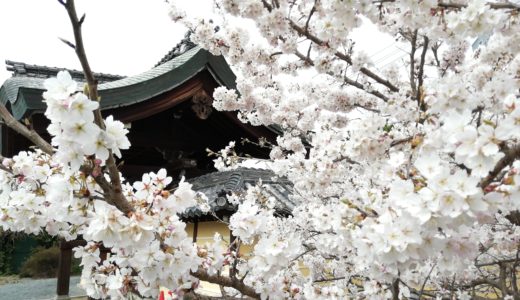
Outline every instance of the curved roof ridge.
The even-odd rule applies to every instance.
[[[101,84],[98,87],[101,99],[101,106],[102,110],[127,106],[145,101],[164,93],[172,90],[186,82],[204,70],[208,70],[217,83],[231,88],[235,88],[235,81],[236,77],[225,60],[222,56],[215,56],[198,46],[196,46],[160,65],[140,74]],[[18,119],[29,113],[42,111],[46,108],[41,95],[44,90],[43,83],[45,79],[28,77],[12,77],[5,81],[0,90],[0,102],[4,104],[10,101],[14,117]]]
[[[59,71],[66,70],[70,73],[72,77],[76,80],[84,82],[85,81],[83,71],[72,69],[57,67],[53,67],[44,65],[28,64],[28,63],[9,60],[5,60],[6,67],[7,71],[12,72],[12,77],[42,78],[44,79],[56,76]],[[111,81],[118,80],[125,77],[120,75],[110,74],[106,73],[94,72],[94,75],[99,82],[106,82]]]
[[[138,83],[143,79],[152,79],[160,76],[171,71],[177,67],[185,63],[202,49],[201,47],[197,46],[162,64],[156,66],[148,70],[133,76],[126,77],[118,80],[104,83],[98,85],[98,89],[100,90],[115,88],[120,87],[124,87]]]

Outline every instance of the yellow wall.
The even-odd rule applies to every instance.
[[[213,221],[209,222],[199,222],[197,226],[197,237],[196,242],[198,246],[203,246],[207,243],[212,243],[216,232],[220,234],[225,242],[226,247],[229,243],[230,239],[230,231],[227,225],[221,222]],[[202,282],[197,292],[210,296],[221,296],[220,289],[218,285],[212,284],[206,282]],[[254,245],[241,245],[239,253],[247,258],[248,254],[253,250]],[[186,226],[187,233],[192,238],[195,225],[191,223]],[[300,268],[303,275],[307,276],[309,273],[308,269],[302,264]]]

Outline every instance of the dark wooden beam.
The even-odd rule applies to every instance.
[[[72,247],[66,241],[62,240],[60,243],[60,254],[58,266],[57,283],[57,291],[56,289],[57,296],[67,296],[69,293],[70,278],[72,257]]]
[[[198,221],[196,221],[194,222],[193,237],[193,243],[196,243],[197,242],[198,228]]]
[[[185,100],[192,97],[194,94],[203,89],[203,82],[197,75],[180,86],[172,90],[146,101],[129,106],[103,111],[103,116],[113,115],[117,119],[125,123],[143,119],[157,114],[181,103]]]

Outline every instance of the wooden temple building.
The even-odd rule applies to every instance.
[[[228,218],[236,208],[227,202],[225,194],[242,190],[260,180],[269,186],[269,192],[279,200],[278,208],[282,214],[290,214],[294,204],[290,199],[290,184],[282,180],[273,181],[271,171],[255,169],[241,169],[217,173],[206,149],[220,150],[233,140],[237,142],[236,153],[257,158],[268,158],[269,151],[249,143],[241,144],[243,138],[255,141],[261,138],[274,141],[278,131],[268,127],[254,127],[239,121],[235,112],[221,112],[213,109],[211,95],[217,86],[235,87],[235,76],[223,57],[212,55],[207,51],[193,44],[186,37],[153,68],[139,75],[127,77],[104,74],[95,74],[99,82],[101,111],[104,116],[112,115],[123,122],[129,129],[130,150],[122,151],[124,161],[120,162],[122,174],[130,181],[139,180],[143,173],[165,168],[174,179],[184,176],[193,184],[194,189],[206,193],[213,213],[205,214],[196,209],[189,209],[183,217],[190,222],[188,229],[194,242],[203,243],[217,232],[232,238],[225,224],[215,222],[214,214],[220,218]],[[43,83],[45,79],[55,75],[62,69],[31,65],[19,62],[6,61],[8,70],[12,72],[12,77],[6,80],[0,88],[0,100],[18,120],[27,120],[30,125],[45,138],[50,139],[46,131],[48,120],[44,117],[45,105],[42,101]],[[0,125],[1,154],[9,157],[31,146],[30,142],[4,125]],[[60,298],[68,294],[71,249],[73,245],[62,243],[62,253],[57,293]],[[82,71],[69,71],[75,80],[84,81]]]

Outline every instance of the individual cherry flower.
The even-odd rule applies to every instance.
[[[415,167],[419,170],[420,174],[427,178],[432,178],[441,172],[442,168],[439,168],[442,164],[438,154],[431,152],[423,153],[414,163]]]
[[[89,242],[86,246],[82,246],[74,248],[74,257],[79,259],[80,257],[81,261],[80,265],[87,269],[91,268],[97,265],[100,261],[101,260],[100,255],[100,251],[98,245],[92,242]]]
[[[75,82],[67,71],[60,71],[55,78],[50,78],[45,80],[44,84],[46,91],[43,96],[47,99],[62,99],[66,98],[71,94],[75,92],[77,88],[77,83]]]
[[[167,186],[172,182],[172,178],[168,176],[167,175],[166,169],[162,168],[156,173],[158,174],[151,174],[151,179],[154,184],[157,188],[159,190],[163,189]]]
[[[142,179],[143,180],[134,182],[133,187],[136,190],[135,195],[136,198],[141,199],[147,200],[147,202],[150,202],[149,197],[152,196],[153,190],[152,182],[152,178],[149,173],[145,173],[142,177]]]
[[[481,190],[478,188],[479,178],[474,176],[468,175],[467,171],[458,170],[448,178],[448,188],[456,192],[462,197],[466,197],[480,194]]]
[[[87,122],[94,122],[94,116],[93,111],[99,108],[99,102],[95,101],[91,101],[85,94],[81,93],[77,93],[70,98],[72,98],[68,106],[68,111],[71,119],[79,119],[83,120]],[[62,121],[66,118],[61,118]]]
[[[196,205],[196,199],[195,201],[196,193],[192,189],[192,185],[184,180],[184,176],[179,183],[177,188],[171,197],[166,201],[174,201],[176,210],[179,214],[183,212],[188,208]]]
[[[122,122],[114,120],[112,115],[105,119],[105,124],[106,130],[105,128],[109,148],[119,157],[121,157],[121,153],[120,150],[128,149],[130,147],[130,143],[126,135],[128,132],[128,130],[124,128],[124,124]]]
[[[83,147],[84,153],[93,155],[100,160],[104,165],[104,162],[108,159],[109,155],[109,151],[108,146],[109,141],[105,131],[100,130],[94,142],[92,143],[84,144]]]
[[[96,137],[97,137],[100,130],[98,126],[90,122],[81,119],[73,120],[71,119],[69,123],[64,124],[64,131],[63,133],[68,139],[73,140],[78,142],[81,141],[81,144],[85,145],[94,143]],[[84,153],[89,155],[94,153]]]
[[[439,205],[439,212],[443,215],[448,216],[453,218],[459,216],[464,211],[466,204],[463,197],[457,194],[450,191],[446,191],[438,195],[435,201],[438,201]]]

